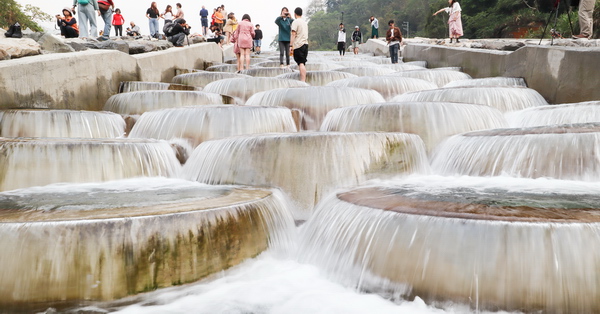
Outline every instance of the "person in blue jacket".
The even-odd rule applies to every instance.
[[[293,21],[287,8],[288,7],[283,7],[281,11],[281,15],[276,18],[275,23],[279,28],[278,40],[279,44],[280,58],[280,66],[284,68],[284,63],[283,58],[285,54],[286,60],[286,65],[289,66],[290,64],[290,49],[291,29],[291,25]]]

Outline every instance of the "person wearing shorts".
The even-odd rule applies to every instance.
[[[203,36],[206,36],[208,27],[208,11],[205,7],[204,5],[203,5],[201,10],[200,10],[199,14],[201,18],[201,24],[202,28]]]
[[[308,26],[306,22],[302,17],[303,12],[302,8],[298,7],[294,11],[295,17],[296,19],[292,22],[291,29],[291,39],[293,55],[294,60],[298,65],[299,70],[300,74],[300,80],[304,82],[306,81],[306,69],[305,65],[307,61],[308,49]]]
[[[355,55],[358,54],[358,47],[362,40],[362,34],[360,31],[360,30],[359,26],[355,26],[355,30],[352,34],[351,37],[352,43],[352,47]]]
[[[254,43],[254,51],[256,54],[260,54],[261,50],[261,44],[263,36],[261,29],[260,31],[260,26],[261,25],[257,24],[255,26],[255,35],[253,43]]]

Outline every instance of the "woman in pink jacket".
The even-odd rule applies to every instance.
[[[255,36],[254,27],[248,14],[244,14],[241,22],[239,22],[238,26],[233,35],[233,40],[240,49],[240,59],[242,68],[244,64],[246,65],[245,69],[249,69],[250,63],[250,53],[253,43],[253,37]]]

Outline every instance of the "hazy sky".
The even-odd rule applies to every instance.
[[[172,6],[175,13],[175,3],[181,3],[185,14],[185,19],[192,27],[192,32],[199,32],[201,27],[199,12],[203,4],[209,12],[209,19],[214,8],[218,5],[224,4],[226,11],[235,13],[237,19],[240,20],[243,14],[249,14],[253,24],[260,24],[264,35],[263,42],[263,46],[268,45],[277,33],[277,27],[274,23],[275,18],[279,15],[282,7],[286,6],[293,12],[294,7],[302,7],[305,11],[311,0],[295,0],[278,2],[261,0],[213,0],[209,1],[175,0],[169,1],[162,0],[156,1],[161,14],[169,3]],[[132,20],[141,28],[143,35],[149,35],[149,30],[148,21],[144,14],[149,7],[152,1],[130,0],[113,0],[116,8],[120,8],[128,26]],[[43,11],[53,16],[60,13],[64,7],[72,7],[72,0],[53,1],[43,0],[17,0],[21,5],[30,4],[40,7]],[[103,29],[104,25],[102,18],[98,18],[97,21],[99,29]],[[163,20],[160,20],[160,28],[162,33]],[[111,29],[111,35],[114,35],[114,29]]]

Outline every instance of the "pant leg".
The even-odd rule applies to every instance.
[[[393,64],[398,63],[398,53],[399,45],[397,44],[393,44],[395,45],[390,45],[389,48],[390,53],[391,61]]]
[[[286,42],[288,41],[284,42],[284,49],[285,47],[284,53],[286,57],[286,65],[290,66],[290,42]]]
[[[78,19],[79,20],[77,20],[80,32],[79,33],[79,37],[89,37],[89,30],[88,17],[86,13],[86,7],[90,6],[92,5],[79,5],[78,8],[79,8]]]
[[[154,18],[150,18],[149,21],[149,26],[150,36],[155,36],[155,32],[156,34],[158,28],[156,24],[154,22],[158,20]]]
[[[76,30],[72,27],[71,26],[67,26],[65,27],[64,28],[65,34],[65,38],[77,38],[78,34]],[[62,27],[61,28],[62,30]]]
[[[109,37],[110,35],[111,25],[113,13],[112,8],[108,7],[110,8],[101,15],[104,21],[104,33],[103,33],[105,37]]]
[[[591,37],[593,29],[593,13],[595,2],[595,0],[581,0],[580,2],[578,15],[579,17],[580,30],[580,34],[584,35],[588,37]]]
[[[283,65],[284,63],[283,59],[284,57],[284,48],[285,50],[284,42],[280,41],[278,42],[279,44],[280,60],[280,65]]]
[[[122,36],[122,25],[115,25],[115,36],[120,37],[118,36]]]
[[[92,37],[97,37],[98,33],[97,28],[96,16],[96,12],[94,9],[93,5],[91,3],[84,6],[85,10],[84,14],[86,14],[90,27],[89,32],[89,36]]]
[[[182,46],[184,42],[185,38],[185,34],[184,33],[180,33],[173,36],[173,41],[176,46]]]

